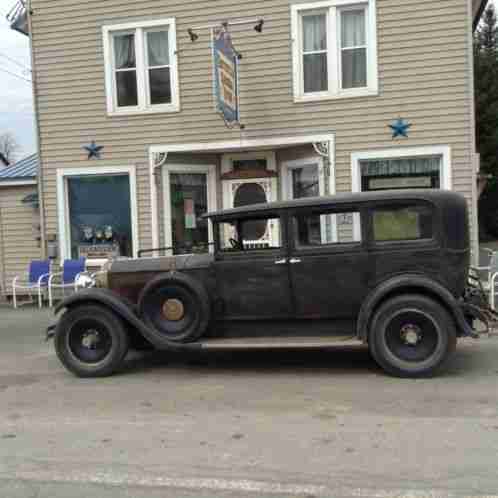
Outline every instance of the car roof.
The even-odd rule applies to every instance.
[[[461,204],[463,197],[455,192],[433,189],[411,189],[409,190],[396,190],[356,193],[343,193],[332,196],[324,196],[257,204],[222,210],[205,214],[204,217],[209,218],[231,218],[239,216],[255,214],[262,214],[269,212],[286,209],[321,206],[328,206],[332,207],[347,204],[394,201],[405,201],[422,200],[429,201],[435,204],[444,205]]]

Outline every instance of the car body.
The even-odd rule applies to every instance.
[[[158,257],[159,249],[147,252],[153,257],[114,260],[107,265],[100,286],[76,294],[60,304],[57,311],[66,310],[56,327],[55,338],[58,355],[66,366],[78,375],[93,376],[109,374],[117,368],[122,358],[109,362],[107,357],[85,355],[86,349],[97,350],[104,335],[108,350],[111,341],[124,342],[120,355],[127,349],[131,338],[138,336],[157,349],[185,350],[227,347],[307,347],[326,346],[353,339],[368,344],[373,357],[387,372],[402,376],[428,375],[441,367],[455,347],[458,336],[476,336],[471,327],[472,314],[463,299],[469,274],[470,251],[467,203],[462,196],[448,191],[426,190],[338,195],[248,206],[205,215],[212,224],[213,242],[211,253]],[[92,324],[98,310],[105,314],[101,333],[97,323]],[[123,329],[118,335],[106,329],[115,327]]]

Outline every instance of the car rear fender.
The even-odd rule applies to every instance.
[[[88,304],[96,304],[108,308],[118,315],[123,321],[132,327],[156,348],[162,350],[169,350],[182,351],[198,349],[198,346],[193,344],[182,344],[171,341],[163,337],[158,337],[158,334],[148,328],[137,315],[132,304],[125,299],[106,289],[89,289],[76,293],[59,303],[55,309],[56,315],[65,309],[69,310],[72,308]]]
[[[422,275],[405,275],[392,278],[380,284],[372,290],[363,303],[357,321],[357,337],[364,342],[368,342],[369,327],[374,314],[377,309],[383,302],[391,297],[397,296],[403,294],[423,294],[436,300],[446,308],[455,321],[458,335],[463,336],[475,337],[476,333],[472,329],[465,319],[460,303],[447,289],[437,282],[429,278]]]

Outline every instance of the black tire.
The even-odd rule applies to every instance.
[[[454,321],[448,312],[437,302],[425,296],[413,294],[400,296],[389,300],[382,304],[372,319],[369,338],[369,348],[374,359],[384,370],[395,376],[407,378],[423,377],[432,375],[442,368],[456,347],[456,327]]]
[[[124,323],[116,314],[102,306],[89,304],[80,306],[67,310],[60,319],[57,325],[54,339],[55,349],[60,360],[67,369],[79,377],[104,377],[113,374],[121,365],[129,349],[129,338]],[[90,341],[96,341],[93,345]]]
[[[139,300],[139,313],[146,325],[155,332],[157,338],[181,343],[185,343],[194,341],[203,335],[207,329],[211,318],[211,309],[209,297],[205,288],[200,282],[186,274],[177,272],[157,277],[145,287]],[[168,303],[172,303],[170,308],[168,310]]]

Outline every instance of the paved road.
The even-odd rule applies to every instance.
[[[483,338],[478,342],[463,340],[444,377],[424,380],[401,380],[387,377],[373,364],[364,348],[340,348],[323,352],[229,353],[205,356],[178,357],[153,354],[131,357],[122,374],[103,380],[78,380],[62,369],[50,345],[41,342],[41,331],[49,320],[49,313],[26,309],[16,312],[0,307],[0,497],[72,498],[94,496],[98,498],[156,498],[337,497],[448,497],[498,495],[498,337]]]

